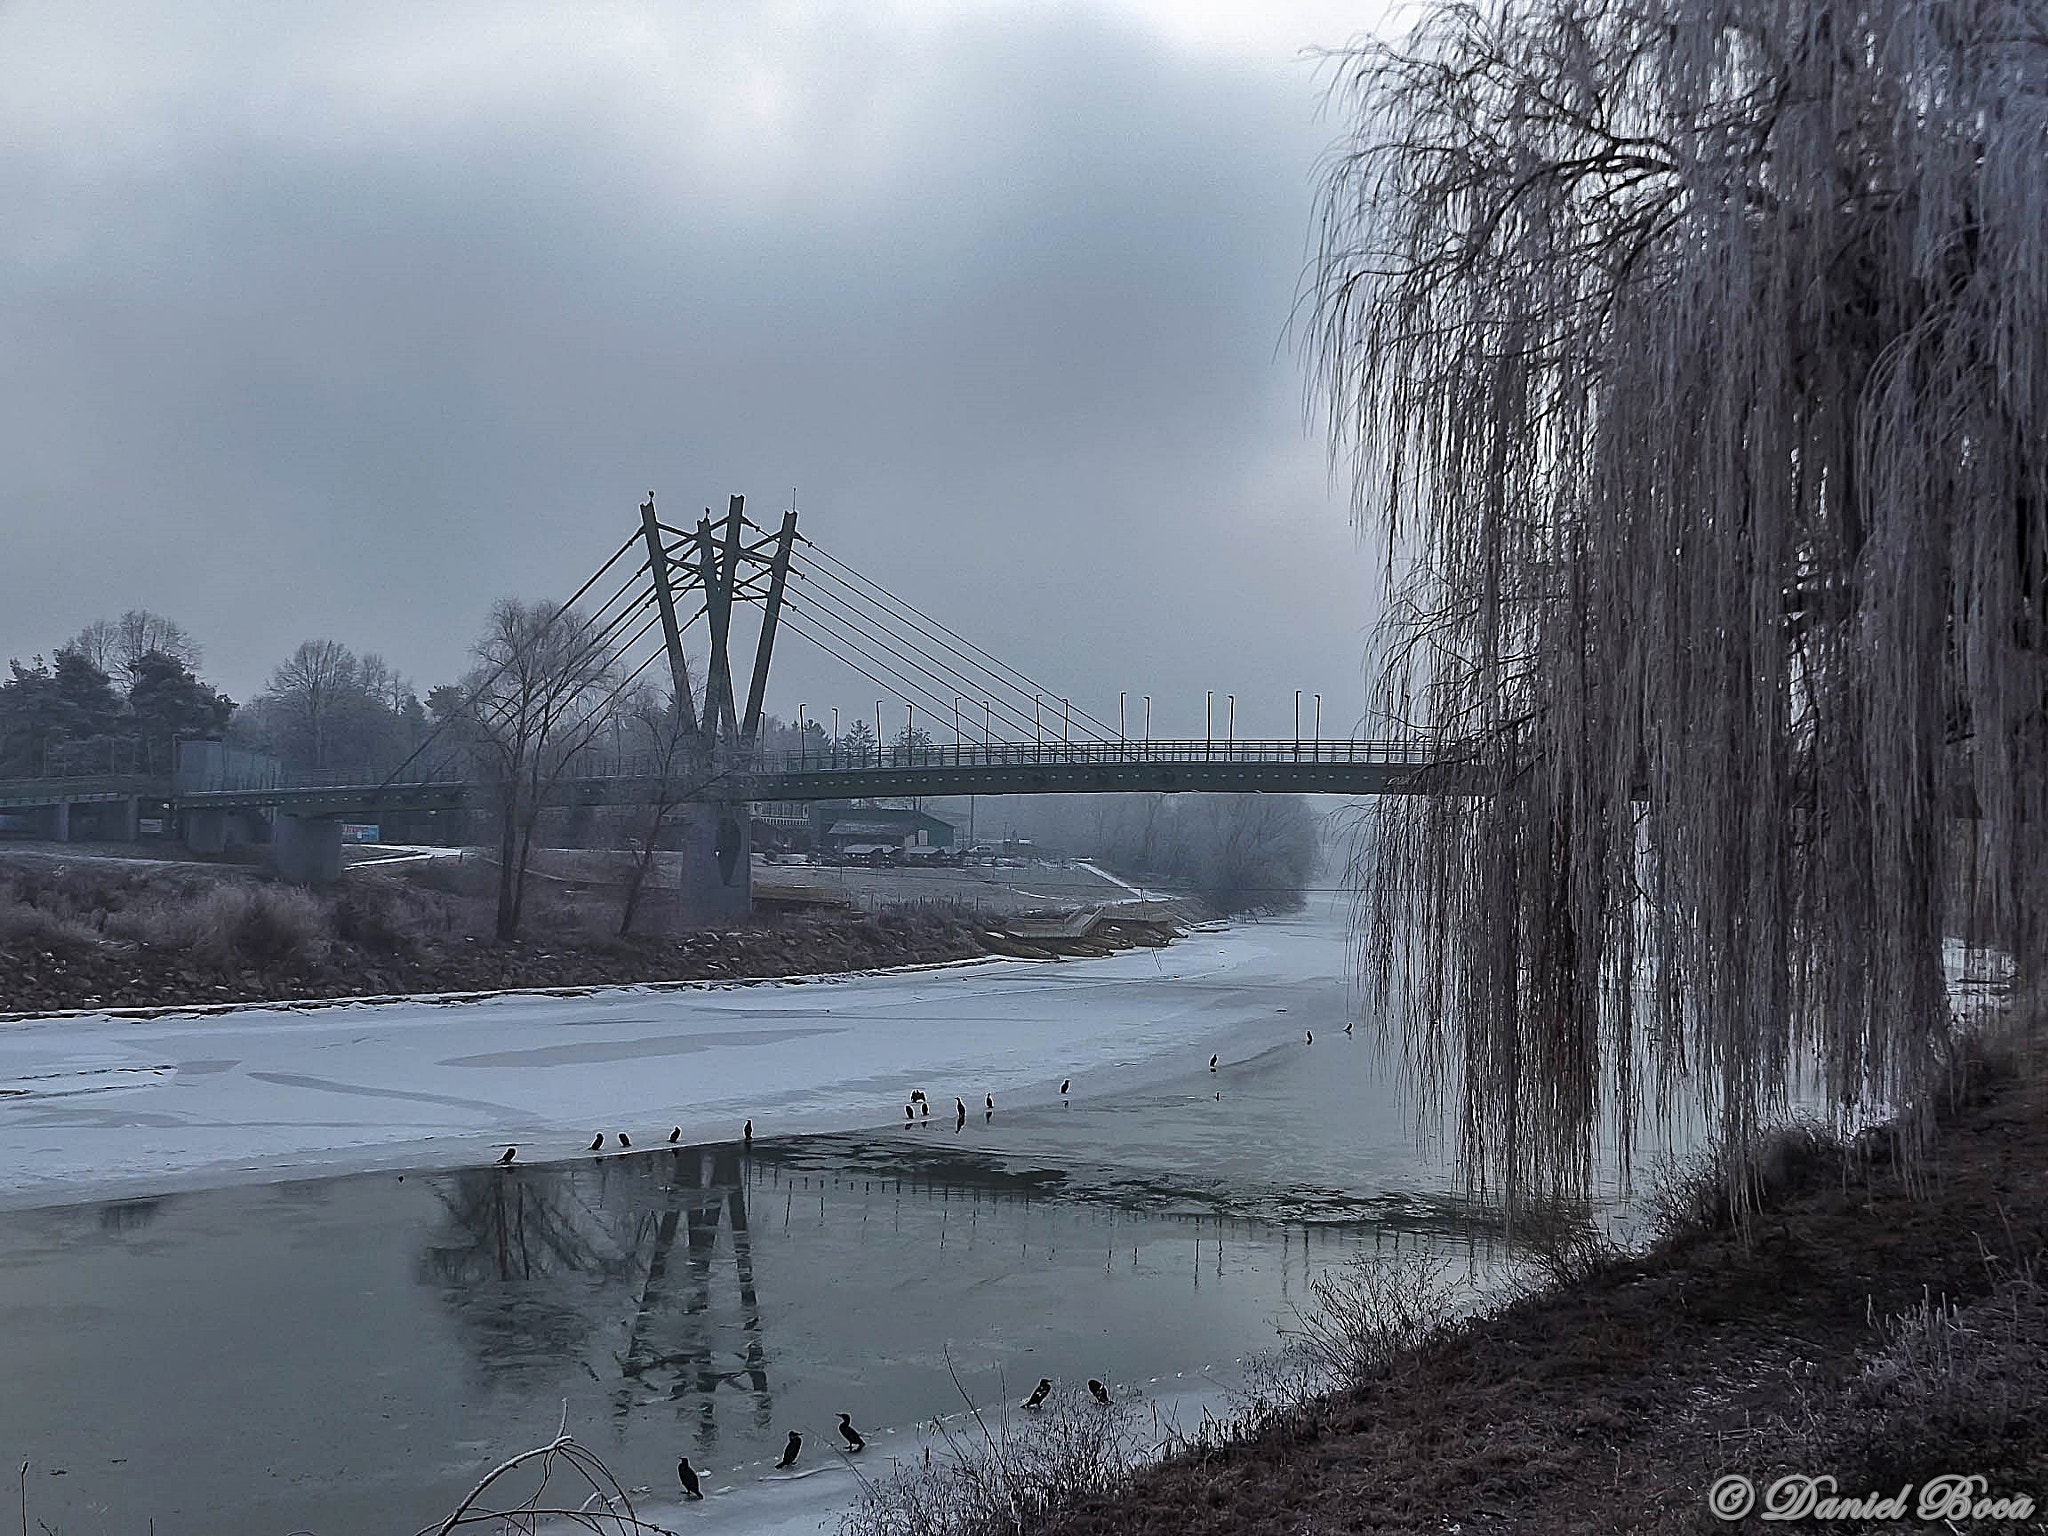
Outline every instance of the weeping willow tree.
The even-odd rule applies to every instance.
[[[1817,1059],[1841,1112],[1922,1094],[1949,1038],[1943,934],[1966,931],[2037,963],[2048,852],[2043,609],[2048,577],[2048,13],[2043,0],[1508,0],[1476,6],[1438,1],[1404,42],[1340,55],[1332,94],[1350,130],[1320,180],[1320,249],[1304,299],[1315,379],[1364,524],[1385,541],[1392,599],[1380,636],[1380,706],[1451,758],[1479,764],[1486,793],[1381,800],[1359,906],[1364,976],[1477,1187],[1510,1197],[1584,1189],[1604,1130],[1626,1147],[1643,1118],[1698,1092],[1733,1146],[1781,1110],[1796,1063]]]

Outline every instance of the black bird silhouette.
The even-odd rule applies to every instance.
[[[681,1133],[679,1127],[674,1127],[670,1132],[668,1138],[669,1143],[674,1144],[679,1142]]]
[[[985,1107],[987,1111],[992,1112],[993,1108],[993,1102],[992,1095],[985,1095]]]
[[[1039,1410],[1052,1388],[1049,1378],[1042,1378],[1022,1407],[1028,1409]]]
[[[801,1437],[798,1431],[791,1430],[782,1457],[776,1464],[778,1469],[785,1469],[796,1463],[801,1447]]]
[[[964,1103],[956,1097],[956,1132],[964,1126],[966,1115]]]
[[[1063,1097],[1068,1094],[1070,1087],[1070,1078],[1062,1082],[1060,1090]]]
[[[914,1113],[911,1105],[906,1104],[905,1111],[906,1122],[911,1122],[914,1118]]]
[[[1306,1032],[1306,1044],[1311,1045],[1313,1044],[1313,1032],[1311,1030]]]
[[[929,1105],[928,1101],[920,1101],[920,1112],[922,1117],[929,1118]]]
[[[1209,1063],[1209,1069],[1213,1072],[1217,1070],[1218,1056],[1213,1053]]]
[[[691,1466],[687,1457],[683,1457],[678,1464],[678,1476],[687,1499],[700,1500],[704,1497],[702,1492],[698,1475]]]
[[[750,1118],[745,1121],[743,1128],[743,1140],[750,1144],[753,1137],[752,1123]]]
[[[922,1090],[912,1090],[909,1097],[912,1103],[922,1103],[926,1101],[926,1096]]]
[[[591,1144],[588,1150],[592,1151],[596,1151],[602,1148],[604,1138],[602,1133],[598,1133]]]
[[[630,1148],[631,1145],[629,1137],[626,1133],[619,1133],[617,1137],[619,1145],[623,1148]]]
[[[516,1155],[516,1147],[508,1146],[504,1154],[499,1161],[502,1164],[508,1164],[512,1163]]]
[[[1348,1037],[1353,1033],[1353,1022],[1347,1022],[1344,1032]]]
[[[852,1453],[857,1453],[865,1449],[864,1439],[851,1424],[849,1414],[840,1413],[838,1431]]]
[[[1112,1400],[1103,1383],[1096,1379],[1092,1378],[1088,1382],[1088,1387],[1091,1395],[1098,1403],[1106,1405],[1110,1404]]]

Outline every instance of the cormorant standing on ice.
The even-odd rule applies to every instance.
[[[929,1101],[919,1100],[921,1117],[929,1118]]]
[[[753,1136],[752,1123],[749,1117],[745,1122],[743,1128],[743,1139],[744,1143],[750,1146]]]
[[[956,1096],[956,1131],[964,1126],[966,1116],[965,1103]]]
[[[1306,1041],[1305,1043],[1312,1046],[1313,1042],[1313,1032],[1311,1030],[1306,1032]]]
[[[801,1448],[801,1437],[799,1432],[792,1430],[789,1434],[787,1443],[781,1458],[776,1464],[778,1469],[787,1469],[796,1462]]]
[[[1049,1378],[1042,1378],[1022,1407],[1028,1409],[1036,1410],[1041,1408],[1044,1401],[1052,1389],[1052,1385]]]
[[[683,1457],[678,1463],[678,1476],[687,1499],[700,1501],[704,1496],[702,1492],[698,1475],[691,1466],[687,1457]]]
[[[912,1090],[909,1096],[910,1100],[913,1104],[926,1102],[926,1095],[920,1090]]]
[[[1070,1087],[1070,1079],[1064,1079],[1059,1090],[1064,1098],[1068,1095]]]
[[[668,1140],[670,1144],[675,1144],[679,1142],[681,1133],[679,1127],[674,1127],[669,1134]]]
[[[508,1146],[504,1154],[499,1161],[502,1164],[509,1164],[513,1162],[516,1155],[516,1147],[512,1146]]]
[[[1218,1056],[1213,1053],[1209,1063],[1209,1070],[1213,1072],[1217,1071]]]
[[[630,1148],[631,1145],[629,1137],[626,1133],[618,1133],[617,1139],[619,1144],[622,1148]]]
[[[1347,1022],[1344,1031],[1348,1037],[1353,1034],[1353,1022]]]
[[[604,1138],[603,1133],[598,1133],[591,1144],[588,1150],[595,1152],[602,1148]]]
[[[992,1113],[993,1109],[993,1102],[992,1095],[985,1095],[985,1108],[987,1112]]]
[[[851,1426],[849,1414],[841,1413],[839,1417],[838,1432],[847,1445],[851,1453],[858,1453],[865,1449],[864,1438]]]
[[[1113,1400],[1101,1381],[1090,1377],[1088,1385],[1091,1396],[1100,1404],[1109,1405]]]
[[[914,1113],[911,1105],[906,1104],[905,1109],[906,1124],[914,1121]]]

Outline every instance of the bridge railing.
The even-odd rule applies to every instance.
[[[756,771],[766,774],[872,770],[937,770],[1047,766],[1175,764],[1269,764],[1346,763],[1424,767],[1436,760],[1427,744],[1412,740],[1287,739],[1085,741],[889,746],[858,748],[842,747],[764,755],[757,760]]]

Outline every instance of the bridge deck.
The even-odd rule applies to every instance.
[[[714,763],[691,773],[699,784],[686,798],[731,801],[803,801],[847,798],[1105,792],[1240,792],[1378,794],[1470,792],[1471,770],[1435,764],[1413,742],[1205,741],[999,743],[754,756]],[[368,775],[345,782],[178,783],[168,779],[77,780],[51,779],[0,783],[0,808],[139,796],[185,807],[274,808],[315,816],[340,816],[384,809],[450,809],[488,805],[490,785],[441,771],[387,782]],[[564,805],[640,804],[668,792],[649,760],[626,758],[596,762],[556,783],[549,799]]]

